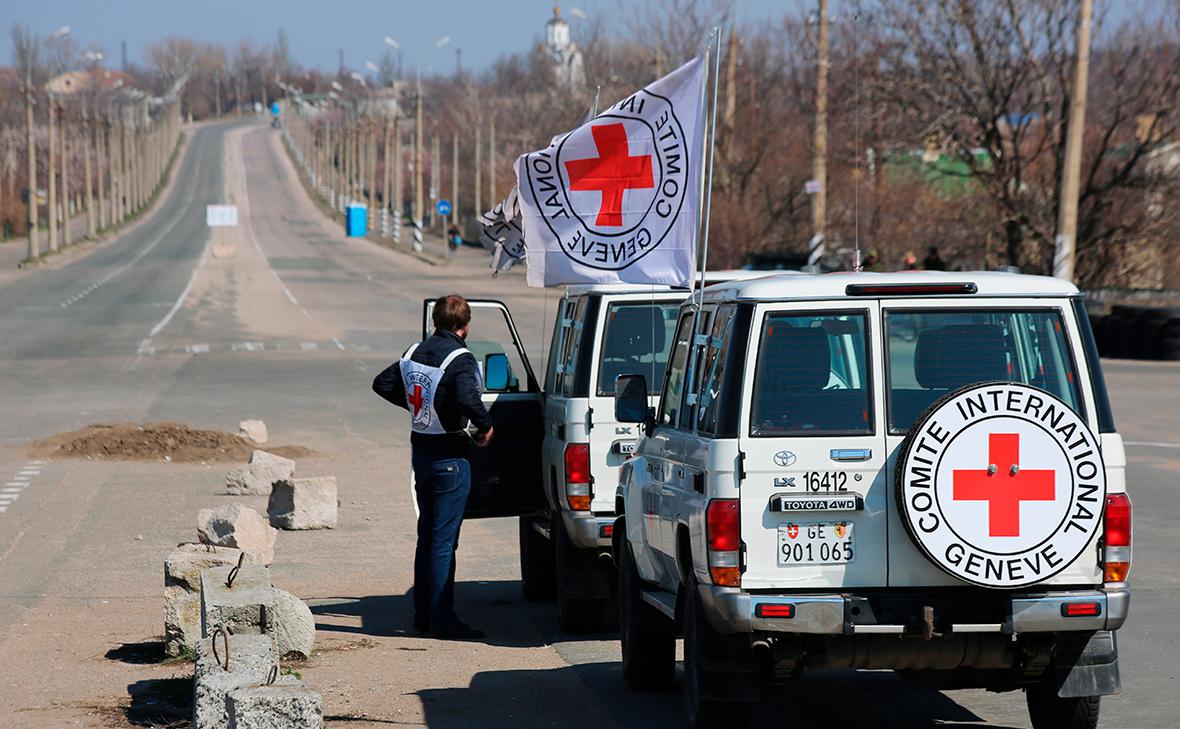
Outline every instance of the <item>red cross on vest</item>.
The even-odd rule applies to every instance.
[[[423,394],[423,388],[420,384],[415,384],[410,395],[407,399],[408,403],[413,406],[413,415],[417,417],[425,401]]]
[[[622,206],[624,191],[631,189],[650,189],[654,187],[651,155],[630,156],[625,126],[621,123],[594,125],[591,130],[600,157],[567,161],[565,165],[570,179],[570,189],[576,191],[597,191],[601,193],[601,201],[595,225],[619,227],[623,225]]]
[[[987,501],[989,514],[989,535],[993,537],[1020,537],[1020,506],[1023,501],[1052,501],[1055,497],[1055,472],[1051,470],[1023,470],[1019,468],[1019,433],[994,433],[989,435],[989,461],[996,469],[953,471],[953,499],[967,501]]]

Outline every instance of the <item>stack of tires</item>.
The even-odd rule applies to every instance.
[[[1089,318],[1099,351],[1104,358],[1150,359],[1180,361],[1180,307],[1156,307],[1132,305],[1113,305],[1108,315],[1090,311]]]

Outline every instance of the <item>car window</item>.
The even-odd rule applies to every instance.
[[[574,387],[577,362],[582,340],[583,323],[588,297],[581,296],[569,306],[563,322],[561,349],[558,360],[558,369],[556,390],[559,394],[569,397],[574,395]]]
[[[685,401],[680,412],[679,427],[685,430],[692,430],[694,425],[697,401],[702,379],[704,359],[707,353],[707,338],[705,334],[709,329],[714,311],[711,307],[699,310],[695,327],[697,334],[691,347],[686,378],[686,390]]]
[[[867,313],[787,313],[773,312],[766,315],[762,324],[751,414],[751,436],[766,436],[840,434],[871,434],[873,430],[871,394],[867,372]]]
[[[598,396],[614,396],[617,377],[624,374],[642,374],[647,378],[648,392],[654,392],[662,382],[670,348],[679,304],[674,302],[649,303],[639,302],[618,302],[607,307],[600,356],[597,390]]]
[[[693,318],[692,311],[685,311],[680,318],[671,352],[660,404],[660,414],[656,422],[665,425],[677,425],[686,371],[689,347],[689,333]]]
[[[718,309],[710,335],[707,351],[701,370],[701,386],[698,392],[697,403],[697,428],[699,432],[711,435],[716,433],[721,391],[725,378],[725,373],[728,362],[735,310],[732,305]]]
[[[906,431],[918,416],[939,398],[955,389],[978,382],[996,381],[1015,382],[1035,386],[1056,396],[1080,412],[1075,368],[1065,336],[1061,313],[1055,310],[1024,310],[1002,309],[965,311],[955,310],[887,310],[886,316],[889,375],[889,423],[891,432]]]
[[[560,339],[563,319],[567,317],[567,309],[572,310],[573,304],[568,299],[562,298],[554,321],[552,337],[550,339],[544,386],[546,393],[555,393],[558,386],[557,364],[559,360]]]

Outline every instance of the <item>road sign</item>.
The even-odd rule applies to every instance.
[[[272,115],[276,117],[280,115],[280,104],[276,101],[271,103],[270,110]]]
[[[448,216],[452,211],[452,206],[451,202],[445,199],[440,199],[436,204],[436,212],[441,216]]]
[[[235,205],[207,205],[206,216],[206,222],[209,227],[214,227],[237,226],[238,222],[238,213]]]
[[[817,194],[821,191],[821,184],[816,180],[807,180],[804,187],[805,193],[810,195]]]

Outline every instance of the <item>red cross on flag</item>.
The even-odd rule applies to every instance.
[[[554,138],[546,149],[522,155],[515,163],[529,286],[550,286],[577,283],[629,283],[689,286],[693,273],[699,221],[703,156],[705,63],[699,57],[612,106],[574,130]]]

